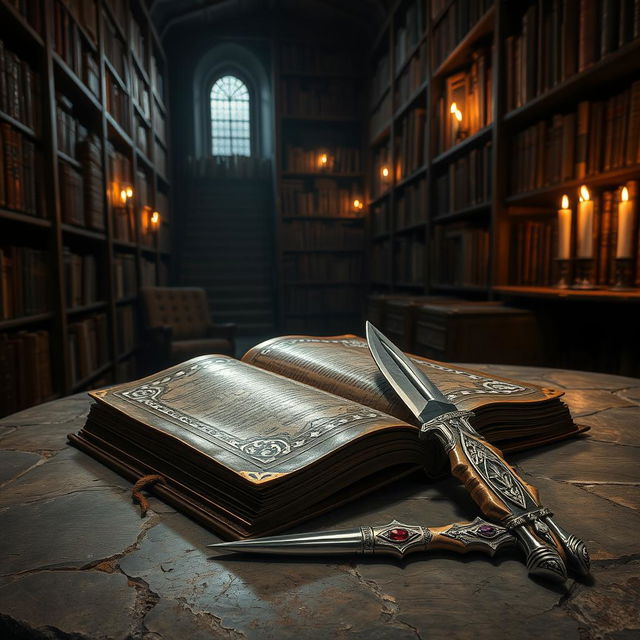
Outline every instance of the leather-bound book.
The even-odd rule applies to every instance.
[[[222,355],[201,356],[143,379],[90,393],[95,400],[83,430],[68,437],[72,443],[134,481],[148,474],[160,474],[165,480],[152,488],[162,499],[227,538],[242,538],[282,530],[424,467],[431,476],[444,472],[445,458],[436,444],[424,444],[418,437],[418,424],[378,370],[363,339],[351,335],[332,337],[284,336],[251,348],[241,361]],[[510,451],[560,439],[579,432],[558,392],[412,356],[459,409],[473,409],[475,427],[496,445]]]

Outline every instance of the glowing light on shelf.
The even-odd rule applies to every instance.
[[[363,209],[364,203],[359,199],[354,199],[353,204],[354,209],[359,210]]]

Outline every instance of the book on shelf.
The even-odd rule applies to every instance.
[[[137,281],[136,258],[135,254],[121,253],[115,255],[113,259],[114,270],[113,275],[114,294],[117,301],[118,300],[135,295],[137,290]]]
[[[305,282],[360,282],[363,278],[363,263],[361,255],[357,254],[332,255],[328,254],[302,254],[294,255],[290,254],[283,257],[282,266],[283,280],[288,283]]]
[[[394,255],[394,279],[401,284],[413,284],[424,286],[425,276],[426,245],[424,239],[403,235],[395,238]]]
[[[151,72],[150,76],[152,87],[160,100],[164,100],[164,75],[158,63],[158,59],[154,52],[151,56]],[[158,109],[154,109],[154,113],[158,111]]]
[[[370,140],[374,140],[390,123],[392,116],[392,94],[390,92],[386,94],[372,114],[369,122]]]
[[[32,69],[28,62],[20,57],[5,46],[4,42],[0,38],[0,111],[23,124],[37,133],[40,129],[40,75]]]
[[[159,474],[166,480],[152,489],[159,497],[228,539],[256,536],[283,529],[363,495],[419,469],[436,476],[446,468],[446,457],[435,443],[426,444],[418,438],[419,424],[396,394],[386,387],[363,339],[348,334],[335,337],[285,336],[270,340],[249,350],[240,361],[221,355],[204,355],[140,380],[90,393],[94,401],[82,431],[69,435],[70,442],[133,481],[147,474]],[[472,425],[494,444],[510,452],[566,438],[579,432],[560,393],[522,382],[411,356],[460,410],[473,410]]]
[[[589,0],[549,0],[543,5],[535,2],[530,4],[522,16],[518,32],[506,38],[507,82],[507,110],[514,110],[596,63],[640,36],[640,2],[636,0],[604,0],[600,3]]]
[[[158,174],[162,177],[166,179],[168,178],[168,163],[167,152],[163,145],[158,142],[159,141],[154,141],[154,157],[156,170]]]
[[[440,16],[438,22],[434,25],[432,33],[434,61],[434,69],[438,68],[459,43],[493,5],[492,0],[479,0],[475,1],[463,0],[455,0],[449,3],[439,1],[432,5],[432,15]],[[444,12],[446,4],[448,6]]]
[[[147,40],[144,34],[145,30],[134,16],[132,14],[130,23],[131,27],[129,36],[132,50],[140,64],[144,66],[146,63]]]
[[[129,67],[127,57],[127,47],[120,37],[116,28],[109,17],[106,14],[103,23],[103,32],[104,52],[108,61],[125,85],[127,84],[129,77]]]
[[[526,220],[512,224],[510,246],[512,250],[511,259],[511,284],[519,286],[549,286],[553,284],[554,272],[553,266],[555,237],[553,220]]]
[[[85,226],[84,191],[84,186],[82,174],[64,160],[59,163],[59,182],[61,209],[61,216],[64,223],[80,226]]]
[[[96,255],[90,254],[75,254],[69,248],[65,246],[63,254],[64,284],[65,290],[65,305],[69,309],[85,306],[98,301],[98,280]]]
[[[322,220],[310,220],[283,221],[282,226],[282,243],[284,251],[293,250],[315,249],[332,250],[363,250],[365,237],[363,226],[350,221],[339,222]]]
[[[167,122],[165,116],[160,109],[157,108],[153,110],[153,119],[152,124],[154,133],[163,144],[166,144],[168,139],[167,132]]]
[[[0,207],[46,218],[46,210],[44,202],[44,192],[41,181],[37,181],[37,176],[41,175],[42,157],[34,142],[20,131],[8,123],[0,122]]]
[[[0,333],[0,416],[5,416],[50,399],[53,393],[50,347],[50,334],[46,329],[36,331],[23,331],[7,333]]]
[[[58,0],[53,1],[53,42],[54,50],[66,64],[96,97],[100,95],[99,68],[97,58],[88,44],[84,40],[76,25],[76,17],[70,13],[68,3]],[[94,35],[97,31],[97,25],[93,24]],[[93,0],[87,0],[87,6],[93,4]],[[91,10],[87,8],[87,13],[91,15]],[[81,20],[84,12],[80,11]]]
[[[426,141],[425,134],[425,108],[414,108],[405,115],[398,125],[398,131],[395,137],[396,153],[395,163],[396,181],[399,181],[424,166]]]
[[[426,222],[427,216],[427,181],[424,177],[403,186],[401,190],[395,197],[396,231],[404,228]],[[383,206],[388,206],[386,202]]]
[[[440,285],[456,287],[488,287],[489,275],[489,257],[490,237],[488,229],[456,223],[457,224],[442,224],[436,225],[434,235],[433,260],[433,284]]]
[[[493,178],[492,171],[493,164],[492,143],[488,142],[480,148],[473,149],[468,153],[447,165],[442,173],[435,178],[436,199],[436,217],[452,214],[471,207],[490,203],[491,199]]]
[[[406,68],[397,79],[395,89],[395,105],[396,109],[403,107],[408,100],[413,97],[417,90],[424,85],[428,76],[428,47],[425,41],[419,48],[417,52],[412,56]]]
[[[580,101],[573,112],[552,115],[549,119],[539,121],[513,135],[510,169],[511,193],[516,194],[575,179],[582,179],[594,175],[640,164],[640,79],[622,92],[602,100]]]
[[[138,107],[147,120],[150,116],[150,97],[146,82],[136,69],[131,75],[131,97],[133,101]]]
[[[358,112],[358,91],[352,80],[293,78],[283,80],[281,91],[282,99],[282,116],[325,119],[336,118],[354,118]]]
[[[287,144],[285,152],[285,171],[304,173],[325,173],[329,175],[333,173],[358,173],[361,169],[361,153],[359,148],[339,146],[323,149],[311,149]]]
[[[425,28],[425,11],[426,9],[424,0],[414,0],[406,9],[401,17],[395,32],[395,47],[394,56],[396,71],[400,69],[423,36]]]
[[[116,351],[119,356],[130,351],[137,345],[136,333],[136,320],[135,307],[132,305],[121,305],[116,308]]]
[[[95,372],[108,361],[108,346],[110,342],[108,338],[108,322],[105,314],[96,314],[68,325],[68,350],[72,384],[77,384]]]
[[[354,207],[354,200],[363,200],[362,187],[359,183],[353,182],[346,187],[332,179],[315,178],[311,184],[306,180],[283,179],[280,193],[282,214],[286,216],[332,216],[350,218],[356,218],[362,216],[362,211]]]
[[[49,308],[49,272],[48,257],[45,251],[28,247],[6,246],[0,245],[0,320],[4,320],[43,313]]]
[[[121,87],[119,83],[110,71],[106,72],[106,108],[108,112],[113,118],[122,128],[125,132],[129,132],[129,95]]]
[[[341,50],[329,44],[325,46],[313,43],[295,42],[282,42],[280,46],[280,64],[281,72],[287,74],[314,75],[352,75],[356,73],[358,60],[354,52]]]
[[[443,92],[438,100],[435,114],[436,118],[437,146],[438,153],[442,153],[453,146],[491,124],[493,120],[493,77],[491,65],[491,48],[475,49],[472,55],[472,63],[468,70],[452,74],[445,79]],[[454,107],[459,115],[454,113]]]
[[[371,86],[371,97],[372,107],[380,100],[385,91],[387,91],[390,87],[391,82],[390,69],[390,59],[388,51],[385,51],[380,54],[376,61],[375,68],[372,75]]]

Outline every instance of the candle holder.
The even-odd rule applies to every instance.
[[[636,288],[633,285],[633,265],[634,261],[633,258],[616,258],[615,263],[615,283],[612,289],[618,291],[631,290]]]
[[[592,258],[576,258],[576,276],[572,288],[580,290],[592,290],[596,288],[595,283],[594,271],[595,269],[595,260]]]
[[[556,266],[557,280],[554,287],[560,289],[569,289],[571,286],[571,259],[555,258]]]

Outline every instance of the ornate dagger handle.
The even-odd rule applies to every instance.
[[[564,582],[567,577],[564,559],[582,576],[589,573],[589,558],[585,545],[580,539],[566,533],[552,521],[550,511],[542,506],[537,490],[520,478],[514,469],[506,463],[500,450],[485,441],[471,426],[469,419],[473,414],[468,411],[452,411],[441,415],[422,425],[420,435],[424,438],[435,436],[442,444],[450,459],[452,474],[461,481],[486,517],[503,525],[515,535],[527,556],[527,567],[531,574]]]
[[[456,523],[442,527],[434,528],[403,524],[395,520],[386,525],[376,526],[362,526],[358,528],[283,535],[212,544],[207,546],[222,551],[283,555],[391,555],[400,559],[413,552],[439,550],[466,553],[472,551],[484,552],[492,556],[501,548],[514,546],[517,539],[504,527],[476,518],[472,523]]]

